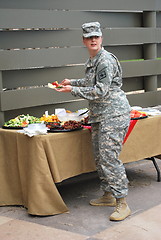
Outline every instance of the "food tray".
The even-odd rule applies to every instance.
[[[82,127],[78,127],[80,128],[70,129],[62,129],[56,128],[52,128],[47,131],[50,133],[55,133],[66,132],[70,132],[74,131],[81,130],[84,128]]]
[[[2,126],[3,129],[13,129],[14,130],[19,129],[23,129],[25,127],[21,127],[15,126],[16,127],[12,126],[14,127],[7,126],[9,127],[5,126]]]
[[[149,116],[141,116],[143,117],[138,117],[134,118],[136,117],[130,119],[133,120],[137,120],[147,118]]]

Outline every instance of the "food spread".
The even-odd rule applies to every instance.
[[[72,119],[71,120],[69,119],[65,121],[60,121],[59,117],[55,114],[50,115],[48,114],[43,114],[40,118],[34,117],[36,116],[31,116],[28,114],[26,115],[22,114],[4,123],[3,128],[13,129],[16,128],[23,128],[28,127],[29,124],[38,123],[45,123],[48,128],[50,133],[50,130],[66,130],[70,131],[71,130],[82,129],[82,126],[83,122]],[[71,111],[67,110],[66,111],[67,114],[72,113]]]
[[[48,87],[53,89],[56,88],[62,88],[63,86],[62,85],[57,82],[59,81],[54,81],[56,82],[48,83]]]
[[[47,114],[43,114],[40,118],[38,117],[22,114],[4,123],[3,128],[9,128],[7,129],[14,128],[22,128],[26,127],[30,124],[37,123],[45,123],[49,130],[59,130],[61,131],[66,130],[70,131],[71,130],[80,129],[85,125],[89,125],[88,122],[89,119],[88,114],[85,115],[80,118],[77,116],[80,116],[78,112],[79,110],[75,112],[72,112],[68,110],[65,110],[66,114],[65,116],[68,116],[63,119],[61,115],[53,114],[49,115],[47,110]],[[143,112],[139,111],[133,109],[130,114],[131,119],[139,119],[147,117],[147,114]],[[86,113],[85,109],[81,109],[81,113],[83,111]]]

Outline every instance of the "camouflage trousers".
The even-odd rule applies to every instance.
[[[96,162],[96,166],[101,182],[100,188],[104,191],[108,192],[112,192],[113,195],[117,198],[121,198],[127,196],[128,192],[128,180],[126,174],[125,168],[121,160],[119,160],[119,155],[121,151],[124,138],[127,132],[130,121],[130,117],[128,113],[127,115],[119,116],[114,118],[108,119],[103,118],[101,122],[96,123],[92,123],[92,140],[95,160]]]

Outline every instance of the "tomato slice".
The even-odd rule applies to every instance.
[[[52,85],[56,86],[57,88],[59,85],[57,81],[53,82],[52,81]]]
[[[22,127],[25,127],[29,124],[25,121],[22,122]]]
[[[57,88],[62,88],[62,85],[60,84],[56,81],[51,83],[53,84],[52,85],[56,87]]]

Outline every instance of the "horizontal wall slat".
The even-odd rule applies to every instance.
[[[66,28],[71,27],[69,28],[78,27],[77,22],[77,21],[73,21],[73,19],[77,19],[77,15],[78,15],[78,22],[83,23],[83,19],[79,19],[80,16],[81,18],[81,13],[77,12],[67,11],[63,11],[43,10],[30,10],[20,9],[22,10],[16,9],[0,9],[0,28]]]
[[[128,77],[145,76],[156,75],[160,75],[161,73],[161,59],[155,59],[151,60],[135,61],[124,62],[121,62],[122,67],[123,71],[123,77],[127,78]]]
[[[137,91],[144,91],[144,77],[131,77],[129,78],[123,78],[123,83],[122,88],[126,93],[131,92],[129,93],[133,93]]]
[[[45,31],[40,30],[38,31],[8,31],[0,32],[0,49],[11,49],[20,48],[18,49],[27,48],[41,48],[54,47],[79,46],[83,46],[82,39],[82,30],[69,30],[49,31],[51,30]],[[161,28],[112,28],[103,30],[103,44],[107,46],[118,45],[131,45],[138,44],[157,43],[161,43]]]
[[[120,28],[118,29],[114,28],[112,29],[108,29],[103,31],[103,36],[106,43],[107,41],[107,45],[124,45],[129,44],[127,45],[138,44],[157,43],[160,43],[161,41],[161,28]]]
[[[44,88],[39,88],[35,89],[14,91],[1,92],[1,111],[6,111],[14,109],[20,109],[30,107],[45,105],[56,104],[61,103],[66,104],[64,103],[68,102],[78,101],[79,98],[77,98],[73,97],[70,93],[66,93],[62,94],[58,93],[53,90],[48,89]],[[142,106],[143,107],[160,105],[161,93],[161,91],[152,91],[150,92],[141,93],[137,94],[133,94],[127,95],[129,101],[131,106],[136,105]],[[40,97],[40,96],[42,96],[42,102]],[[7,100],[10,99],[10,101]]]
[[[34,68],[53,67],[62,66],[68,64],[78,64],[86,61],[87,56],[87,52],[85,48],[64,48],[44,49],[20,50],[14,51],[16,50],[10,50],[0,51],[0,70],[4,70],[23,69]]]
[[[127,95],[127,97],[131,106],[135,106],[148,107],[160,105],[161,93],[161,91],[150,91],[152,92],[148,92],[137,94],[133,94]]]
[[[52,82],[57,80],[59,82],[63,80],[65,78],[83,78],[84,76],[84,66],[71,66],[69,67],[61,67],[45,68],[39,69],[19,70],[14,70],[4,71],[2,72],[3,84],[3,88],[7,88],[9,89],[21,87],[32,86],[36,86],[45,85],[49,82]]]
[[[33,0],[35,1],[29,0],[28,1],[16,0],[12,1],[8,0],[1,0],[0,3],[0,8],[5,8],[36,9],[61,9],[88,10],[92,10],[90,9],[97,10],[101,9],[104,10],[147,10],[145,11],[152,10],[160,10],[161,8],[161,4],[160,0],[137,0],[133,1],[125,0],[98,0],[100,1],[92,0],[88,0],[84,1],[84,0],[80,1],[70,0],[66,1],[62,0],[57,1],[45,0],[47,1],[41,0]]]
[[[5,111],[14,109],[18,109],[30,107],[45,105],[50,104],[62,103],[67,102],[71,102],[77,100],[78,98],[71,95],[71,93],[66,93],[62,94],[55,91],[46,87],[37,87],[37,88],[21,90],[17,90],[5,91],[1,92],[1,111]]]
[[[115,46],[117,45],[113,46],[104,46],[105,50],[106,50],[116,55],[117,57],[120,61],[125,60],[144,59],[143,58],[143,46],[142,44],[140,45],[123,45]]]
[[[41,30],[37,31],[6,31],[0,32],[0,48],[5,50],[8,49],[14,49],[33,48],[39,48],[60,47],[79,46],[83,46],[82,39],[82,31],[80,30],[51,30]]]
[[[36,10],[14,9],[0,9],[0,29],[11,29],[40,28],[45,28],[49,29],[58,28],[62,29],[65,28],[69,29],[76,28],[81,29],[81,25],[85,22],[92,21],[99,21],[102,28],[109,27],[142,27],[142,13],[138,12],[133,13],[127,12],[113,12],[91,11],[66,11],[44,10]]]

